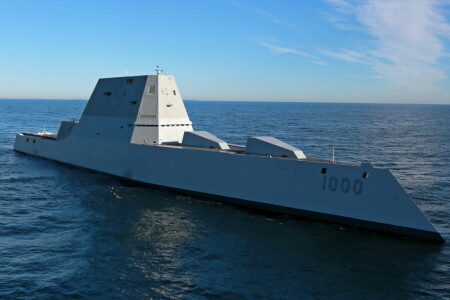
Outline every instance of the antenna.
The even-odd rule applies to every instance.
[[[332,150],[332,159],[333,165],[336,161],[335,160],[335,149],[333,145]]]
[[[156,67],[156,71],[155,69],[157,75],[161,74],[160,73],[164,71],[165,70],[159,69],[159,65],[157,65]]]

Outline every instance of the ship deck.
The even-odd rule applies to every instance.
[[[194,149],[211,151],[228,152],[232,152],[237,154],[241,154],[250,156],[269,157],[278,159],[291,160],[307,161],[324,163],[344,165],[356,166],[358,165],[350,163],[334,161],[324,159],[309,157],[302,159],[291,158],[274,156],[257,154],[253,154],[245,153],[245,147],[237,145],[233,145],[229,144],[230,149],[226,150],[219,149],[205,148],[189,146],[184,145],[180,144],[164,144],[159,146],[165,146],[181,148],[186,149]]]
[[[56,140],[57,136],[57,133],[38,134],[32,133],[22,132],[21,134],[25,136],[35,137],[40,138]]]
[[[306,161],[323,163],[353,166],[357,166],[356,164],[334,161],[318,158],[311,157],[307,157],[303,159],[290,158],[266,155],[245,153],[245,147],[237,145],[228,144],[230,149],[225,150],[221,149],[208,148],[189,146],[181,144],[172,144],[166,144],[146,145],[149,146],[166,147],[188,149],[194,149],[206,151],[225,152],[230,152],[243,155],[263,157],[269,157],[277,159],[292,160]],[[45,139],[56,140],[57,138],[57,133],[47,133],[46,135],[31,133],[23,132],[22,135],[27,136]]]

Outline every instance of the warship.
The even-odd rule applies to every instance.
[[[249,136],[244,146],[230,144],[208,132],[194,130],[173,75],[164,74],[157,68],[156,75],[132,76],[99,79],[80,119],[61,122],[58,132],[21,133],[16,135],[14,149],[19,152],[55,161],[60,163],[122,178],[126,180],[174,190],[204,198],[217,200],[234,204],[312,219],[360,227],[365,229],[438,242],[445,241],[387,168],[374,168],[370,162],[363,162],[359,165],[308,157],[301,150],[273,137],[265,136]]]

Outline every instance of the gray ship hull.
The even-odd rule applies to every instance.
[[[63,139],[26,134],[17,134],[14,149],[20,152],[142,183],[168,188],[191,194],[250,207],[300,216],[319,220],[328,221],[389,233],[440,242],[445,241],[401,186],[389,170],[373,168],[369,165],[363,166],[315,161],[310,159],[292,159],[262,155],[251,155],[233,151],[225,151],[175,145],[142,145],[110,140],[99,137],[86,137],[81,130],[75,127],[72,133]]]
[[[368,162],[358,166],[309,158],[302,151],[273,137],[249,137],[245,147],[235,147],[206,131],[194,131],[173,76],[163,75],[157,69],[157,75],[99,79],[79,122],[63,121],[57,134],[42,132],[38,134],[17,134],[15,144],[15,150],[28,154],[142,183],[164,187],[248,206],[362,227],[436,241],[444,240],[396,180],[389,170],[374,168]]]

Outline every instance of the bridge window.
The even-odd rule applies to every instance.
[[[131,101],[129,102],[133,105],[137,104],[137,101]]]
[[[366,179],[367,178],[369,177],[369,173],[367,172],[363,172],[362,174],[362,178]]]
[[[111,92],[104,92],[103,95],[105,96],[109,96],[113,93]]]
[[[128,84],[132,84],[134,80],[135,79],[127,79],[126,82]]]
[[[176,90],[173,90],[173,94],[176,95]]]
[[[321,171],[322,174],[326,174],[327,172],[327,168],[322,168]]]

